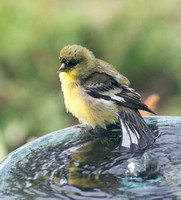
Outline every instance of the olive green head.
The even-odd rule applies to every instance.
[[[78,73],[82,74],[83,72],[84,71],[91,67],[92,65],[95,61],[96,60],[92,52],[87,49],[86,48],[79,45],[67,45],[69,46],[65,46],[60,52],[60,57],[59,57],[61,65],[57,73],[64,72],[70,73],[72,71],[76,71],[77,75]]]

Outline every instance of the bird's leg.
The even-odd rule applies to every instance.
[[[76,127],[79,128],[81,133],[85,133],[85,132],[89,134],[91,136],[93,136],[92,132],[93,134],[93,128],[89,128],[78,126]]]

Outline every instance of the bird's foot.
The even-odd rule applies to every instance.
[[[93,132],[93,128],[89,128],[78,126],[76,127],[80,129],[80,131],[78,132],[84,133],[88,133],[91,137],[94,136]]]

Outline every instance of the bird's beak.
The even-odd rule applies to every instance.
[[[57,73],[60,74],[58,73],[63,72],[66,67],[65,63],[62,63],[62,64],[58,70]]]

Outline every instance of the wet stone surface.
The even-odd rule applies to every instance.
[[[175,121],[170,119],[165,120],[157,118],[147,118],[147,123],[155,130],[157,130],[160,135],[153,146],[143,152],[135,154],[127,153],[121,153],[116,150],[121,138],[117,134],[109,135],[100,135],[96,137],[88,135],[80,137],[58,144],[41,145],[31,149],[25,156],[8,169],[10,173],[0,184],[0,196],[5,199],[83,199],[138,199],[181,199],[181,136],[181,117]],[[6,165],[3,162],[4,165],[0,172],[0,178]]]

